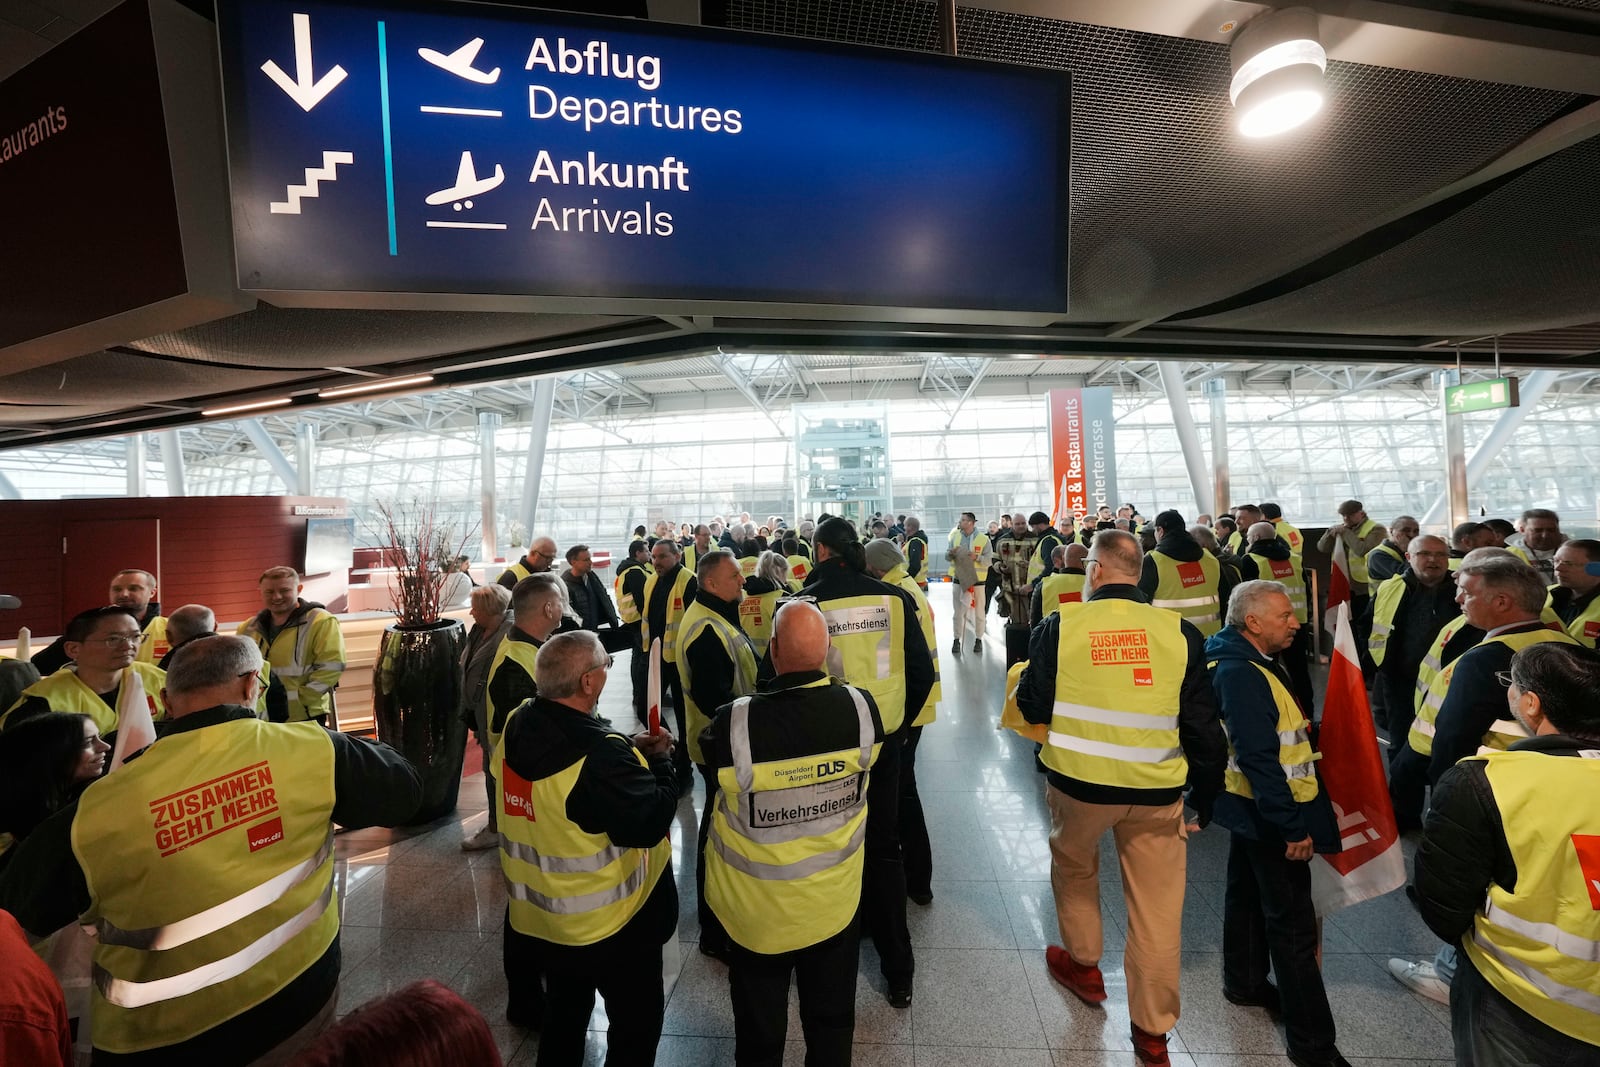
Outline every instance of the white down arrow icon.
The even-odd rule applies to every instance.
[[[319,80],[313,78],[313,69],[309,15],[298,13],[293,15],[296,76],[293,80],[272,59],[263,64],[261,70],[305,111],[309,112],[347,77],[347,73],[341,66],[335,65]]]

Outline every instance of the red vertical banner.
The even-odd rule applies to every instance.
[[[1060,488],[1059,492],[1067,507],[1075,514],[1082,514],[1089,510],[1086,471],[1085,425],[1082,390],[1075,388],[1051,389],[1047,394],[1048,416],[1052,463],[1052,483]]]

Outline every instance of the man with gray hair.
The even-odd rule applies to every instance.
[[[1497,550],[1479,549],[1463,560],[1456,574],[1457,598],[1466,622],[1484,633],[1481,640],[1439,671],[1426,691],[1402,751],[1391,769],[1391,793],[1402,787],[1395,784],[1424,775],[1430,787],[1462,759],[1482,751],[1505,749],[1528,734],[1521,725],[1508,717],[1505,686],[1498,680],[1519,650],[1546,641],[1576,646],[1578,641],[1559,629],[1548,628],[1541,617],[1548,593],[1538,572],[1521,560]],[[1447,1003],[1456,963],[1456,947],[1447,944],[1431,962],[1390,959],[1389,971],[1405,987],[1442,1003]]]
[[[1224,773],[1224,740],[1207,676],[1200,630],[1177,613],[1150,605],[1138,588],[1144,556],[1134,536],[1119,530],[1097,532],[1087,557],[1086,600],[1064,603],[1031,631],[1029,658],[1017,690],[1017,705],[1026,721],[1050,726],[1040,757],[1048,771],[1047,798],[1051,814],[1052,881],[1062,946],[1048,946],[1045,959],[1051,976],[1084,1002],[1098,1005],[1108,997],[1099,964],[1103,949],[1098,872],[1100,840],[1108,829],[1115,836],[1131,930],[1125,959],[1132,1043],[1142,1063],[1166,1062],[1167,1034],[1178,1020],[1181,929],[1186,865],[1184,798],[1186,787],[1201,826],[1207,822]]]
[[[498,744],[507,718],[516,707],[537,694],[536,669],[537,650],[562,624],[564,601],[561,578],[552,573],[530,575],[518,582],[510,597],[514,623],[497,647],[490,664],[485,692],[488,723],[488,747],[491,752]]]
[[[663,1024],[662,947],[676,929],[678,904],[668,832],[676,816],[679,790],[670,758],[674,738],[667,732],[624,737],[595,713],[613,661],[593,632],[575,631],[552,636],[537,652],[539,694],[512,713],[490,769],[499,785],[497,815],[501,836],[500,859],[509,897],[504,929],[503,960],[508,982],[508,1019],[540,1028],[540,1060],[571,1065],[583,1061],[587,1026],[597,992],[604,998],[610,1018],[608,1062],[652,1064]],[[542,1003],[521,1001],[534,988],[517,980],[528,969],[553,976]]]
[[[333,1019],[340,965],[339,921],[331,822],[350,828],[397,825],[412,815],[421,799],[421,781],[409,762],[386,745],[308,724],[260,722],[254,711],[263,659],[252,640],[233,636],[205,636],[176,651],[165,679],[168,720],[161,736],[136,759],[89,786],[77,803],[42,823],[20,846],[0,882],[0,905],[38,937],[76,920],[98,926],[97,1001],[92,1022],[96,1058],[112,1052],[140,1062],[201,1063],[286,1062]],[[240,947],[270,946],[270,961]]]
[[[1231,832],[1223,921],[1222,985],[1224,998],[1240,1006],[1259,1007],[1283,1016],[1290,1061],[1301,1067],[1349,1067],[1335,1045],[1335,1027],[1317,960],[1317,920],[1312,902],[1310,860],[1315,852],[1340,852],[1340,835],[1331,802],[1318,781],[1308,715],[1295,699],[1291,679],[1276,657],[1291,647],[1300,625],[1286,588],[1275,581],[1251,580],[1233,590],[1225,628],[1206,642],[1212,685],[1227,731],[1229,755],[1224,792],[1216,802],[1215,819]],[[1278,985],[1268,982],[1269,967]]]
[[[165,670],[178,649],[196,638],[216,634],[216,622],[214,612],[206,605],[188,604],[175,609],[167,620],[166,635],[170,648],[158,665]],[[288,694],[281,678],[273,674],[270,663],[263,662],[261,673],[264,683],[256,705],[258,716],[273,722],[287,722],[289,710]]]

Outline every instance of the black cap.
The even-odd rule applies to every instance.
[[[1049,515],[1041,511],[1035,511],[1029,517],[1028,521],[1030,525],[1050,524],[1051,520]]]
[[[1180,530],[1185,528],[1185,522],[1183,516],[1176,509],[1168,509],[1158,514],[1155,519],[1153,525],[1159,529],[1168,530]]]

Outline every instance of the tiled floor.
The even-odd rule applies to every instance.
[[[1132,1064],[1122,965],[1125,916],[1114,854],[1106,841],[1103,862],[1107,1003],[1090,1009],[1050,981],[1042,948],[1056,939],[1042,777],[1033,770],[1031,745],[994,729],[1004,673],[998,630],[981,656],[949,654],[948,613],[938,606],[945,699],[919,750],[918,775],[935,851],[935,902],[928,908],[907,905],[917,960],[916,1000],[905,1012],[889,1008],[871,944],[864,944],[858,978],[855,1062],[866,1067],[1033,1067],[1039,1065],[1106,1067]],[[507,1025],[499,940],[505,899],[496,852],[461,853],[459,842],[485,824],[482,778],[464,779],[456,816],[409,831],[365,830],[338,836],[344,960],[340,1013],[422,977],[437,977],[475,1003],[490,1021],[508,1065],[533,1065],[538,1037]],[[1390,955],[1424,956],[1438,945],[1402,894],[1396,893],[1341,912],[1324,924],[1324,969],[1343,1053],[1361,1067],[1416,1067],[1452,1063],[1447,1010],[1399,988],[1384,969]],[[1184,925],[1183,1012],[1170,1045],[1177,1067],[1276,1067],[1285,1063],[1282,1032],[1263,1012],[1230,1006],[1220,995],[1220,942],[1226,833],[1214,828],[1190,837]],[[671,830],[681,906],[679,979],[668,1005],[658,1064],[701,1067],[733,1063],[733,1030],[725,967],[697,953],[692,864],[684,861],[683,841],[693,843],[699,784]],[[620,724],[629,723],[627,667],[620,656],[602,708]],[[591,1018],[588,1063],[602,1063],[607,1019],[602,1004]],[[791,1001],[789,1063],[804,1062],[798,1019]]]

